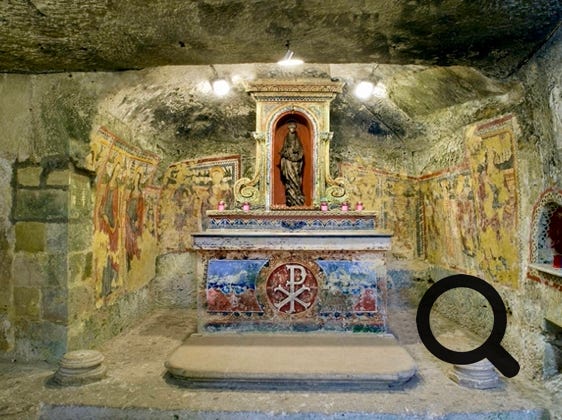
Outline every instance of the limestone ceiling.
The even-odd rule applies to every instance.
[[[512,73],[539,48],[560,23],[562,12],[562,0],[495,0],[485,1],[463,0],[364,0],[360,1],[314,0],[273,1],[269,0],[214,0],[198,1],[176,0],[89,0],[71,1],[49,0],[4,0],[0,7],[0,71],[31,73],[73,71],[111,71],[174,64],[227,64],[277,61],[283,53],[285,40],[290,39],[297,54],[309,63],[362,63],[452,65],[468,65],[479,69],[489,76],[503,77]]]

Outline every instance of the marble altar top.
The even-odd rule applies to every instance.
[[[194,248],[202,250],[326,250],[373,251],[390,250],[392,233],[384,231],[367,230],[357,231],[298,231],[282,232],[276,231],[225,230],[216,229],[192,234]]]
[[[245,211],[239,210],[232,210],[216,211],[207,211],[207,219],[206,230],[225,229],[261,231],[298,231],[302,230],[311,231],[344,231],[373,230],[376,226],[376,216],[374,212],[362,211],[347,211],[333,210],[329,211],[309,210],[274,210],[270,211],[260,210]]]

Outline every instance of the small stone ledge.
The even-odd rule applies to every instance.
[[[558,268],[554,268],[551,264],[544,264],[532,263],[534,264],[529,264],[529,267],[548,274],[558,277],[562,279],[562,269]]]

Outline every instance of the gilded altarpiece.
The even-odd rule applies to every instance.
[[[297,130],[303,139],[305,148],[303,184],[309,187],[303,208],[318,208],[321,202],[325,201],[336,204],[346,200],[347,181],[343,178],[333,178],[329,172],[330,144],[333,134],[330,130],[329,121],[330,103],[343,88],[343,83],[317,79],[303,80],[274,81],[269,80],[255,81],[248,84],[247,90],[256,102],[256,129],[253,135],[256,142],[256,164],[253,178],[243,178],[236,182],[234,190],[236,200],[241,203],[248,202],[255,208],[262,208],[268,210],[286,207],[283,198],[283,194],[278,192],[280,187],[278,182],[279,142],[282,137],[279,133],[286,129],[287,124],[293,121],[297,123]]]

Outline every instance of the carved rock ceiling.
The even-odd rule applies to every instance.
[[[216,0],[198,1],[176,0],[82,0],[78,1],[42,0],[4,0],[0,7],[0,72],[34,73],[70,71],[112,71],[176,64],[227,64],[277,61],[283,53],[286,40],[290,38],[292,49],[308,63],[370,63],[393,64],[470,65],[493,77],[504,77],[513,73],[544,43],[559,24],[562,14],[562,2],[558,0],[416,0],[410,1],[388,0],[337,1],[313,0],[274,1],[268,0]]]

